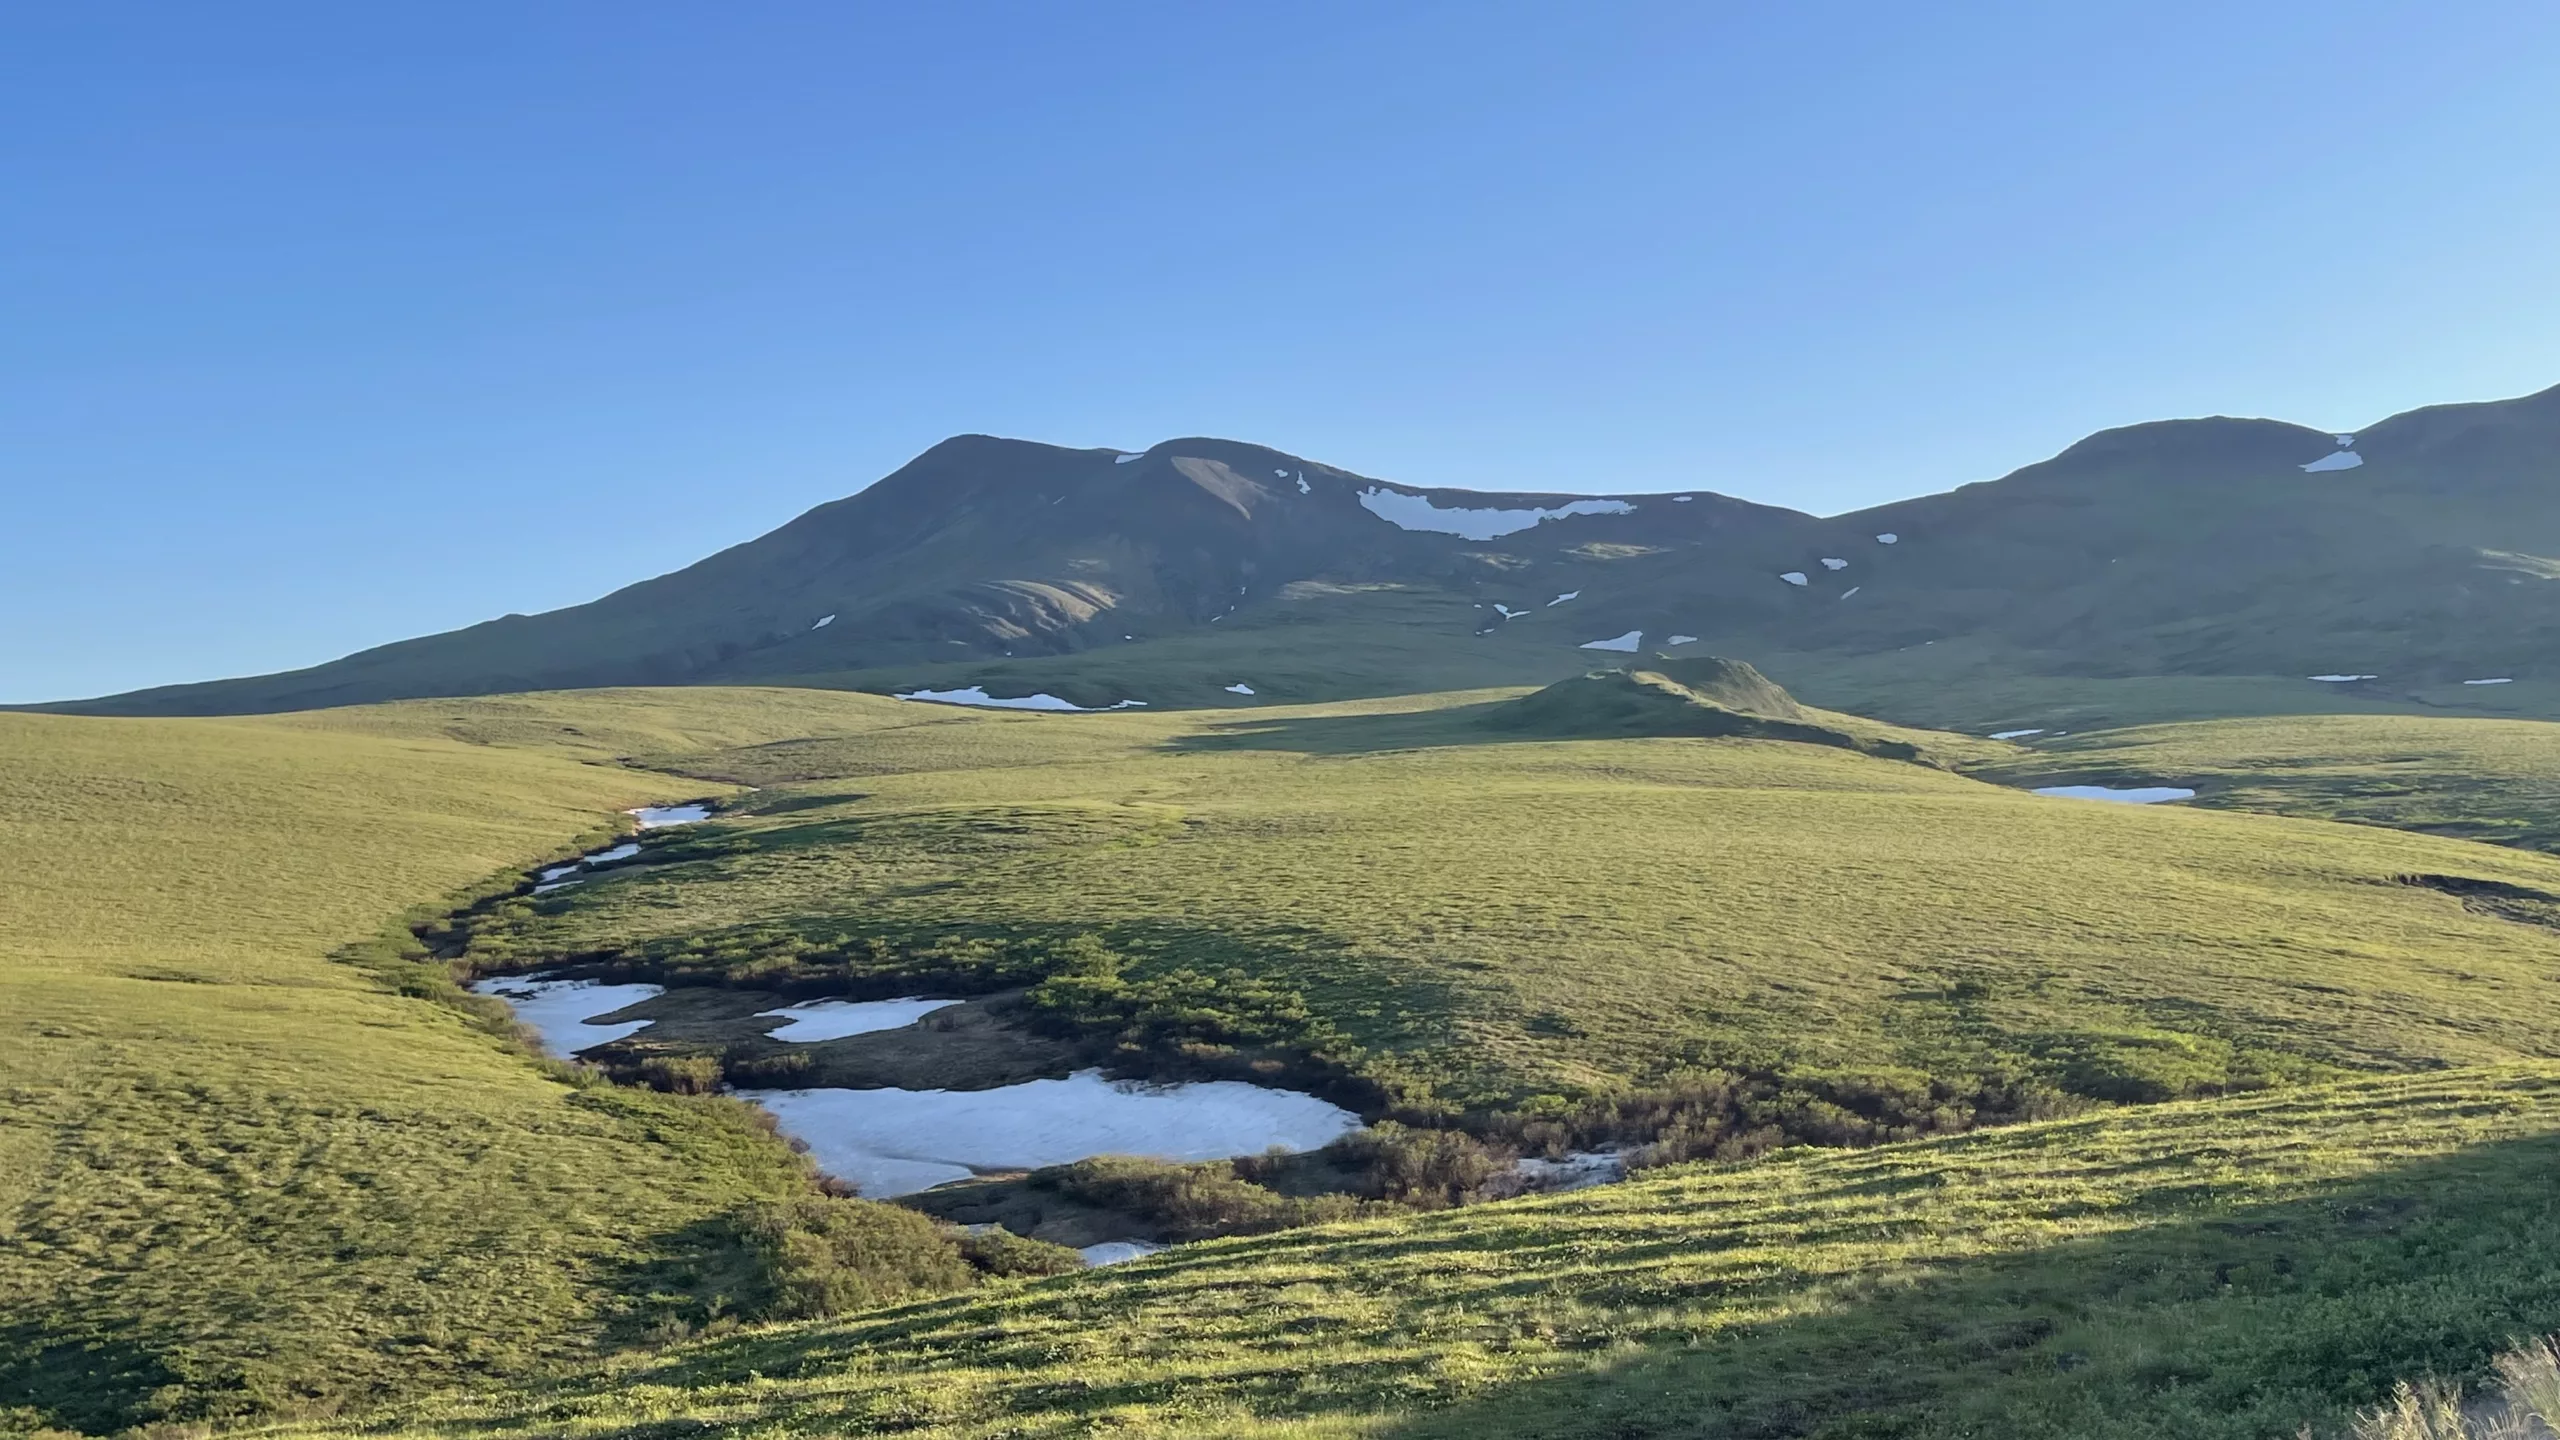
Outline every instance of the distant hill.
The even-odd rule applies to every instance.
[[[1747,663],[1706,656],[1678,659],[1662,657],[1564,680],[1494,708],[1482,722],[1491,729],[1544,738],[1620,738],[1675,737],[1772,739],[1845,748],[1892,759],[1923,761],[1926,732],[1903,731],[1865,719],[1806,707]]]
[[[943,442],[881,481],[753,541],[583,605],[383,646],[304,671],[151,690],[49,708],[96,713],[237,713],[418,697],[625,684],[782,682],[859,688],[983,684],[999,696],[1047,689],[1076,702],[1236,703],[1217,691],[1275,673],[1296,700],[1452,684],[1548,682],[1583,668],[1592,651],[1815,655],[1852,667],[1932,642],[1957,641],[1997,672],[2059,676],[2381,675],[2398,684],[2560,676],[2560,389],[2517,400],[2414,410],[2347,437],[2264,419],[2180,419],[2105,431],[1999,480],[1831,518],[1706,493],[1489,493],[1401,486],[1256,445],[1195,437],[1128,454],[968,435]]]

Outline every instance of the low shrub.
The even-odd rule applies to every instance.
[[[974,1283],[977,1272],[956,1242],[932,1219],[911,1210],[876,1202],[812,1195],[785,1201],[756,1202],[738,1215],[739,1229],[762,1256],[766,1292],[754,1308],[760,1319],[815,1319],[911,1297],[964,1290]]]
[[[1363,1209],[1351,1196],[1285,1196],[1239,1176],[1234,1162],[1220,1161],[1181,1165],[1130,1156],[1104,1156],[1034,1173],[1031,1182],[1077,1201],[1130,1214],[1169,1239],[1179,1241],[1264,1233],[1352,1217]]]

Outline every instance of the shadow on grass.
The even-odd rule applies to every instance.
[[[1558,737],[1496,728],[1487,722],[1510,701],[1485,702],[1416,713],[1258,718],[1215,723],[1198,732],[1173,737],[1166,743],[1169,750],[1223,752],[1257,750],[1329,755],[1348,755],[1455,746],[1549,741]]]
[[[1446,1253],[1452,1275],[1483,1274],[1486,1254],[1509,1258],[1488,1287],[1412,1305],[1345,1272],[1363,1307],[1396,1303],[1396,1311],[1310,1329],[1277,1324],[1237,1355],[1183,1367],[1183,1341],[1162,1332],[1198,1303],[1204,1314],[1230,1309],[1238,1282],[1232,1246],[1184,1263],[1181,1252],[1124,1275],[1060,1278],[1014,1292],[1003,1309],[1030,1328],[1008,1336],[969,1298],[888,1309],[844,1326],[747,1336],[694,1348],[618,1380],[686,1388],[761,1376],[776,1388],[746,1407],[760,1419],[857,1431],[907,1413],[920,1392],[960,1383],[969,1397],[949,1418],[1063,1433],[1131,1406],[1236,1407],[1272,1419],[1332,1419],[1393,1440],[1812,1437],[1829,1440],[1954,1436],[2284,1440],[2379,1398],[2404,1376],[2473,1373],[2515,1338],[2560,1326],[2560,1137],[2499,1142],[2270,1203],[2215,1209],[2207,1186],[2165,1185],[2138,1205],[2157,1219],[2134,1231],[1881,1273],[1850,1271],[1811,1287],[1770,1269],[1683,1274],[1678,1261],[1723,1246],[1677,1240],[1593,1247],[1577,1221],[1417,1228],[1382,1243],[1318,1236],[1259,1242],[1271,1254],[1304,1245],[1310,1265],[1412,1265]],[[1055,1370],[1039,1320],[1070,1318],[1082,1329],[1128,1327],[1130,1346],[1161,1357],[1154,1374],[1091,1380]],[[1562,1331],[1521,1379],[1463,1381],[1548,1324]],[[870,1381],[794,1399],[792,1380],[837,1373]],[[649,1426],[587,1431],[636,1440]]]
[[[1492,1391],[1379,1431],[1398,1440],[1472,1440],[1476,1437],[1925,1437],[2286,1437],[2380,1399],[2403,1377],[2475,1373],[2515,1338],[2560,1327],[2560,1136],[2496,1143],[2279,1202],[2207,1216],[2175,1216],[2131,1233],[1935,1267],[1904,1284],[1847,1284],[1803,1317],[1719,1333],[1682,1333],[1646,1323],[1681,1296],[1635,1284],[1591,1296],[1627,1315],[1633,1353]],[[2187,1194],[2172,1189],[2154,1195],[2155,1208],[2173,1213]]]

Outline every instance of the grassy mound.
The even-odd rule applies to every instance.
[[[1571,1196],[1187,1247],[1111,1270],[681,1348],[560,1387],[428,1403],[364,1433],[433,1436],[654,1434],[675,1423],[776,1437],[885,1432],[922,1436],[1542,1437],[2006,1436],[2021,1440],[2239,1440],[2338,1425],[2412,1375],[2478,1373],[2514,1338],[2560,1325],[2560,1199],[2546,1179],[2560,1152],[2560,1069],[2541,1065],[2360,1082],[2246,1099],[2165,1106],[1850,1154],[1795,1152],[1739,1167],[1703,1167]]]
[[[1454,1107],[1556,1108],[1717,1068],[1798,1075],[1855,1070],[1942,1078],[2013,1074],[2103,1099],[2171,1099],[2363,1069],[2494,1062],[2560,1051],[2559,933],[2466,906],[2461,896],[2396,883],[2403,874],[2455,875],[2560,893],[2560,865],[2539,856],[2390,831],[2248,815],[2056,801],[1835,747],[1729,738],[1546,739],[1489,729],[1483,719],[1517,697],[1498,693],[1228,713],[1008,716],[847,696],[839,735],[661,757],[652,763],[763,788],[683,855],[544,899],[491,938],[498,964],[623,952],[754,982],[803,964],[827,971],[883,942],[892,960],[953,941],[1048,945],[1090,930],[1125,958],[1133,997],[1261,994],[1354,1049],[1362,1072],[1407,1099]]]
[[[1808,709],[1747,663],[1718,657],[1660,658],[1623,669],[1597,671],[1556,683],[1491,710],[1482,718],[1486,727],[1506,733],[1556,739],[1668,737],[1769,739],[1831,746],[1899,760],[1921,760],[1927,736],[1855,717]],[[1972,747],[1958,736],[1933,737],[1963,750]]]

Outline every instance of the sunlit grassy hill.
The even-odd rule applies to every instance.
[[[1749,739],[1525,739],[1494,724],[1513,701],[1498,692],[1234,714],[1025,716],[847,698],[845,734],[654,759],[687,774],[763,787],[715,827],[726,852],[626,872],[532,906],[504,933],[506,958],[719,950],[741,935],[786,932],[822,949],[851,937],[1052,937],[1092,930],[1151,969],[1231,970],[1289,988],[1368,1051],[1372,1070],[1448,1103],[1519,1104],[1541,1093],[1593,1094],[1697,1065],[1903,1066],[1938,1075],[2022,1070],[2101,1097],[2156,1097],[2353,1068],[2394,1068],[2560,1054],[2560,1004],[2544,980],[2560,962],[2560,931],[2485,913],[2400,877],[2441,872],[2560,893],[2560,865],[2529,854],[2388,831],[2209,811],[2050,800],[1918,765],[1811,744]],[[1957,753],[2005,754],[2005,747],[1946,737]]]

